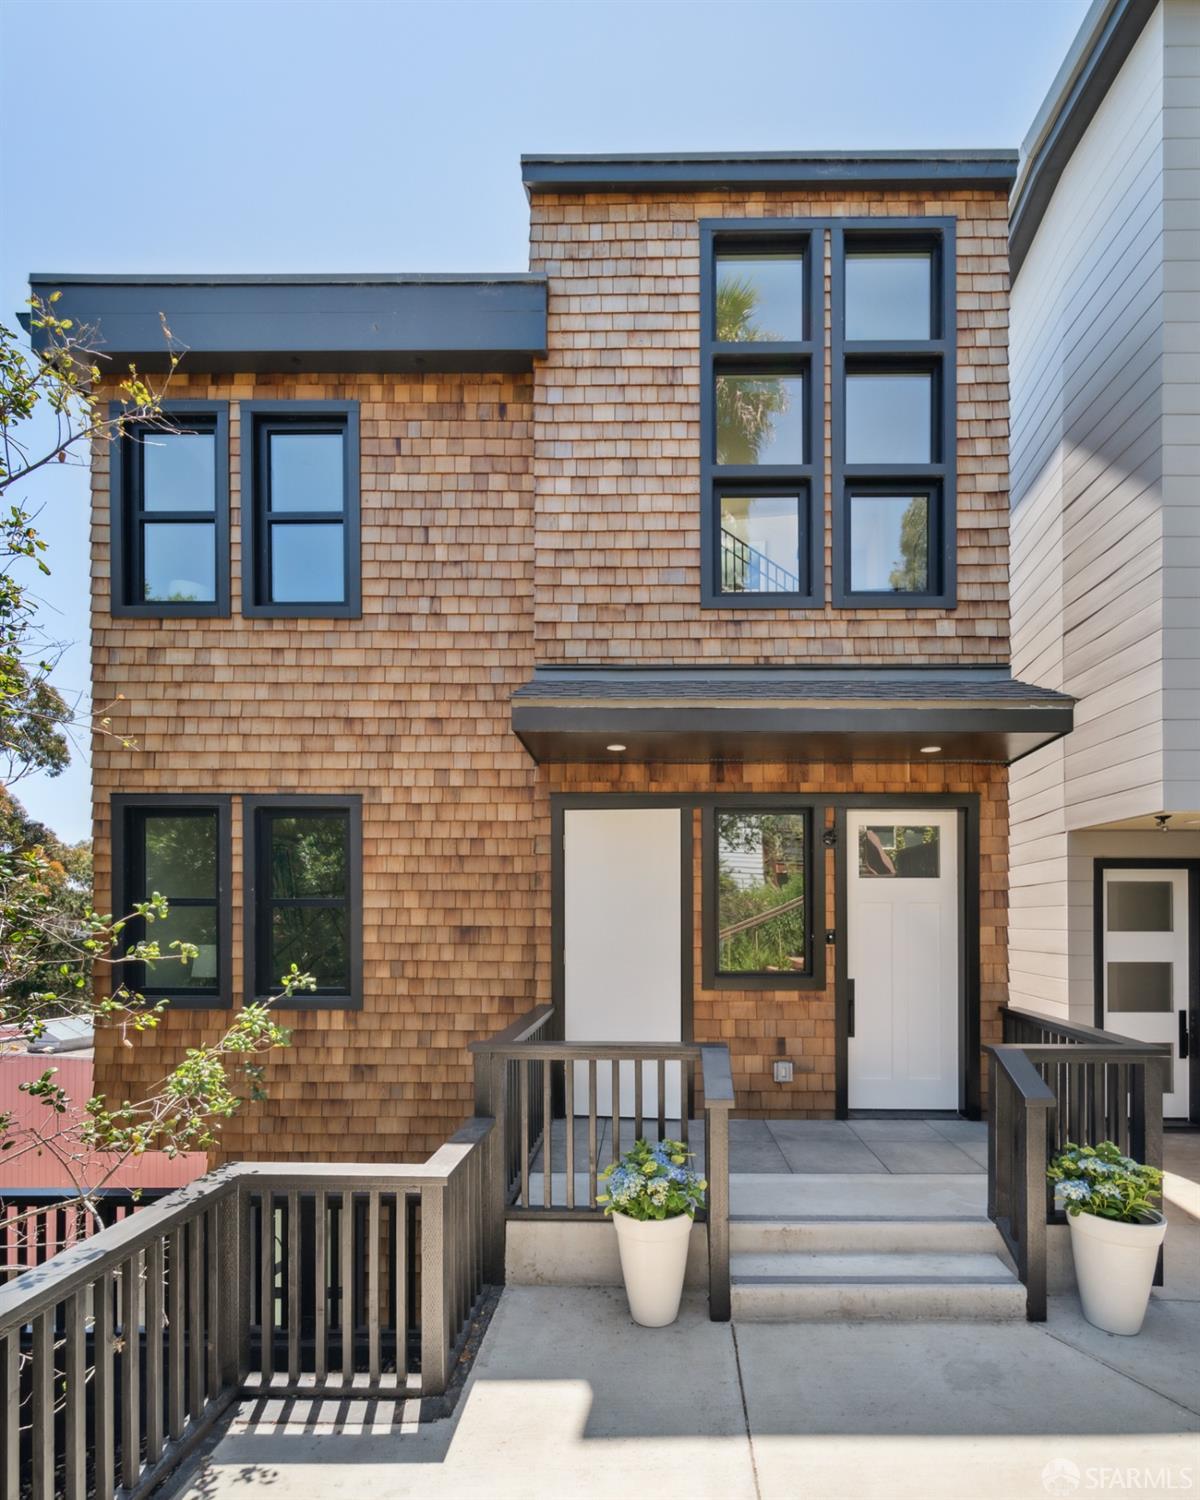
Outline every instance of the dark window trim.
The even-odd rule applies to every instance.
[[[1189,1062],[1187,1073],[1189,1100],[1187,1119],[1192,1123],[1200,1125],[1200,965],[1195,958],[1200,945],[1200,859],[1186,857],[1145,858],[1096,856],[1093,862],[1093,1024],[1104,1031],[1105,992],[1104,955],[1105,920],[1104,905],[1104,872],[1114,870],[1167,869],[1187,871],[1189,940],[1191,959],[1189,992],[1183,1005],[1176,1002],[1175,1011],[1186,1010],[1190,1037]]]
[[[836,608],[904,609],[927,608],[953,609],[957,602],[956,555],[957,381],[956,312],[956,221],[948,216],[876,219],[847,218],[831,225],[831,376],[832,602]],[[851,591],[848,504],[851,489],[908,487],[930,488],[939,503],[939,514],[930,530],[940,534],[940,557],[931,547],[930,572],[938,586],[919,593],[866,593]],[[846,432],[844,382],[846,371],[929,370],[935,370],[933,410],[934,429],[933,462],[920,465],[848,465],[845,456]],[[888,248],[925,248],[933,251],[935,286],[932,339],[908,341],[846,341],[844,259],[847,248],[880,252]]]
[[[843,499],[846,554],[847,584],[852,560],[852,540],[853,526],[851,500],[856,497],[891,496],[898,494],[927,495],[929,510],[929,546],[928,569],[930,582],[940,586],[922,592],[846,590],[855,608],[871,607],[894,608],[915,601],[924,603],[932,596],[941,597],[940,579],[944,576],[945,557],[944,528],[944,505],[941,499],[943,479],[922,478],[909,481],[847,481]]]
[[[241,401],[242,611],[245,616],[263,618],[357,618],[361,616],[360,491],[361,479],[359,403],[355,400],[280,401]],[[315,426],[334,418],[345,424],[344,520],[345,600],[327,603],[264,603],[266,582],[263,572],[264,542],[269,533],[260,474],[260,431],[273,417],[302,427],[310,417]],[[309,520],[316,520],[326,513],[309,513]]]
[[[132,592],[139,582],[133,556],[135,525],[131,517],[136,469],[129,448],[135,437],[126,435],[110,443],[110,566],[111,574],[110,613],[115,617],[227,617],[230,613],[229,511],[230,499],[229,437],[228,402],[179,400],[162,403],[164,416],[186,431],[186,417],[193,415],[211,419],[214,429],[216,490],[213,512],[216,598],[210,602],[133,601]],[[126,409],[121,402],[111,402],[108,407],[110,419],[118,418]],[[171,520],[170,513],[164,512],[164,520]],[[152,424],[143,430],[153,432]]]
[[[216,992],[189,993],[173,990],[169,984],[142,991],[152,1002],[169,995],[172,1009],[228,1009],[232,1004],[232,854],[231,850],[232,798],[229,794],[151,793],[143,794],[113,794],[110,799],[113,913],[118,919],[130,911],[134,900],[146,899],[131,892],[131,858],[133,851],[129,838],[131,813],[161,812],[167,814],[192,810],[217,812],[217,908],[218,980]],[[125,940],[134,941],[137,934],[129,932]]]
[[[246,997],[280,1010],[361,1009],[363,1002],[362,968],[363,964],[362,813],[362,797],[357,794],[319,795],[297,794],[244,795],[243,801],[243,870],[244,902],[243,987]],[[260,843],[259,837],[260,813],[278,813],[291,809],[304,814],[326,809],[347,812],[349,824],[349,867],[347,873],[347,936],[350,977],[349,992],[301,992],[284,1001],[280,997],[261,992],[258,985],[259,929]]]
[[[701,607],[740,610],[813,608],[824,603],[824,330],[823,326],[824,232],[828,220],[803,218],[764,219],[704,219],[700,221],[701,327]],[[780,367],[801,372],[805,380],[805,461],[798,465],[718,466],[715,460],[715,374],[759,371]],[[736,250],[795,248],[804,252],[804,341],[742,346],[715,341],[715,260],[723,241]],[[720,495],[735,488],[742,494],[777,495],[793,488],[802,496],[808,515],[802,527],[804,588],[798,592],[751,594],[723,593],[720,588]]]
[[[809,796],[783,797],[775,796],[728,796],[702,804],[702,891],[702,987],[711,990],[824,990],[826,986],[825,945],[818,940],[824,926],[824,864],[818,853],[824,847],[819,838],[825,827],[825,801]],[[716,825],[716,814],[737,811],[759,813],[783,812],[805,816],[805,875],[806,879],[805,938],[808,961],[805,971],[789,973],[726,973],[719,970],[717,933],[719,878],[719,858]]]

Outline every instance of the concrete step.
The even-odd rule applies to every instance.
[[[793,1252],[832,1253],[907,1253],[930,1252],[1005,1254],[1002,1237],[993,1222],[985,1217],[965,1217],[900,1220],[892,1218],[805,1219],[799,1218],[778,1219],[732,1216],[730,1223],[730,1247],[733,1254]]]
[[[1025,1288],[997,1254],[978,1252],[893,1252],[835,1253],[782,1250],[737,1253],[731,1257],[732,1309],[735,1320],[789,1322],[870,1319],[911,1320],[995,1320],[1025,1317]]]

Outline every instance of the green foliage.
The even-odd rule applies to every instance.
[[[901,565],[890,572],[889,581],[893,591],[922,592],[929,586],[928,569],[929,550],[928,533],[929,506],[925,496],[912,498],[901,520],[900,537]]]
[[[802,815],[783,813],[730,812],[717,816],[719,967],[725,973],[787,972],[803,966],[806,959],[806,883],[803,861],[805,827]]]
[[[728,378],[717,380],[716,397],[717,427],[720,448],[719,461],[728,464],[754,464],[771,433],[775,417],[788,409],[788,392],[781,380],[759,376],[749,381]],[[754,320],[757,303],[757,290],[749,279],[723,276],[718,285],[715,300],[715,330],[718,341],[745,343],[769,341],[770,336],[759,329]]]
[[[605,1205],[605,1214],[618,1213],[640,1221],[662,1220],[686,1214],[691,1218],[703,1204],[707,1183],[689,1165],[690,1158],[685,1143],[667,1139],[652,1146],[641,1138],[618,1162],[609,1165],[599,1174],[609,1191],[597,1195],[597,1202]]]
[[[1078,1146],[1069,1141],[1050,1164],[1047,1174],[1069,1216],[1086,1213],[1126,1223],[1146,1222],[1156,1211],[1153,1199],[1161,1199],[1162,1172],[1125,1156],[1114,1142],[1105,1141],[1096,1146]]]

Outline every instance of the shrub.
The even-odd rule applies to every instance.
[[[1057,1185],[1057,1194],[1069,1215],[1087,1213],[1121,1222],[1134,1223],[1143,1222],[1156,1210],[1151,1198],[1161,1198],[1162,1172],[1152,1167],[1140,1164],[1122,1153],[1117,1145],[1109,1140],[1094,1146],[1079,1146],[1069,1142],[1050,1164],[1046,1176]]]
[[[640,1138],[619,1161],[606,1167],[600,1175],[607,1185],[608,1193],[597,1195],[597,1201],[605,1205],[605,1214],[618,1212],[636,1220],[662,1220],[686,1214],[694,1219],[696,1209],[702,1206],[707,1183],[689,1165],[689,1154],[685,1145],[679,1141],[664,1140],[653,1146]]]

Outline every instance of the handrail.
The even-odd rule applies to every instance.
[[[1114,1047],[1126,1047],[1138,1050],[1159,1050],[1169,1055],[1171,1049],[1170,1044],[1147,1043],[1112,1032],[1080,1023],[1063,1021],[1007,1004],[1000,1007],[1001,1021],[1011,1019],[1020,1022],[1028,1023],[1039,1030],[1054,1032],[1066,1039],[1066,1043],[1093,1044]],[[1014,1040],[1015,1045],[1028,1045]],[[1006,1037],[1004,1043],[1009,1044],[1010,1039]]]
[[[802,896],[789,900],[767,910],[740,920],[718,930],[718,938],[721,943],[730,937],[757,927],[803,905],[807,898]]]
[[[685,1043],[660,1043],[549,1041],[524,1043],[484,1049],[490,1055],[532,1061],[574,1061],[609,1060],[618,1057],[624,1061],[700,1061],[701,1045]]]
[[[1037,1071],[1028,1055],[1031,1049],[1015,1044],[993,1044],[986,1048],[1007,1075],[1026,1103],[1035,1107],[1046,1108],[1055,1107],[1055,1095]]]
[[[521,1043],[554,1015],[554,1005],[544,1003],[518,1018],[503,1030],[491,1036],[467,1043],[468,1051],[474,1055],[487,1054],[512,1045]]]
[[[799,578],[767,555],[722,526],[721,532],[722,574],[725,589],[738,592],[785,592],[796,593],[800,591]],[[773,586],[765,590],[748,588],[745,581],[749,577],[756,577]],[[741,569],[740,586],[729,581],[728,573]]]

